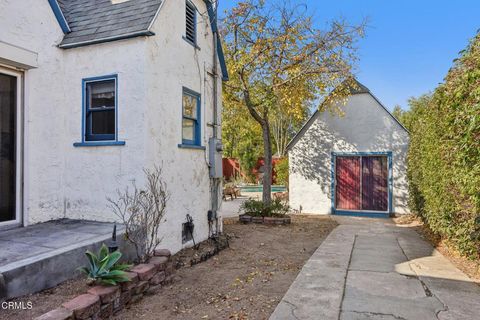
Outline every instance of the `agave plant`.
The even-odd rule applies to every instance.
[[[115,285],[119,283],[129,281],[124,271],[131,267],[131,265],[125,264],[117,264],[122,255],[118,250],[110,254],[107,247],[104,243],[99,251],[98,255],[95,254],[87,250],[85,253],[89,261],[89,265],[84,267],[79,268],[79,270],[87,275],[89,284],[98,283],[110,285]]]

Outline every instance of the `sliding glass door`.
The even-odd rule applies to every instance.
[[[18,193],[19,188],[18,173],[19,169],[18,130],[18,124],[20,80],[20,75],[6,70],[0,69],[0,226],[10,223],[19,222],[19,216],[18,212],[19,208]]]

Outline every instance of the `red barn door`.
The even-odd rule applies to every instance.
[[[386,157],[378,156],[362,157],[362,210],[377,211],[388,211],[388,166]]]
[[[337,179],[336,188],[336,208],[344,210],[361,210],[360,191],[360,157],[337,157],[336,162],[336,175]]]
[[[385,156],[337,156],[336,161],[335,208],[336,210],[378,211],[383,212],[388,211],[388,158]]]

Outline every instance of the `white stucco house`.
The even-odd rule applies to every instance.
[[[167,207],[166,222],[161,226],[162,246],[175,252],[192,243],[181,237],[186,214],[194,217],[196,241],[205,240],[216,224],[207,218],[207,212],[216,212],[219,192],[211,186],[218,183],[219,153],[220,122],[222,81],[228,78],[215,20],[213,3],[208,0],[3,0],[0,4],[0,165],[0,229],[20,227],[63,218],[113,222],[118,219],[107,206],[107,197],[115,197],[117,188],[122,190],[134,181],[140,187],[144,182],[143,168],[149,169],[156,165],[162,166],[170,197]]]
[[[409,133],[364,85],[357,83],[345,105],[339,106],[345,115],[341,116],[328,112],[316,111],[288,145],[289,169],[289,194],[291,207],[299,212],[311,214],[331,214],[382,217],[408,213],[407,199],[408,189],[406,174],[406,158],[409,142]]]

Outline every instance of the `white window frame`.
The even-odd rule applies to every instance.
[[[15,219],[10,221],[0,222],[0,228],[8,227],[22,224],[24,219],[23,214],[23,141],[23,100],[23,83],[24,73],[4,67],[0,64],[0,73],[7,75],[16,77],[17,81],[16,118],[15,138],[16,146],[15,145],[16,158],[15,193]]]

